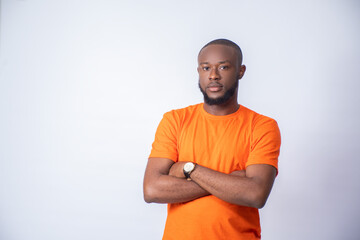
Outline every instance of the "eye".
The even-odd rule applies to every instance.
[[[205,66],[201,68],[203,69],[201,70],[207,71],[211,68],[207,66]]]
[[[225,65],[224,65],[220,66],[221,71],[222,70],[226,70],[229,69],[229,66]]]

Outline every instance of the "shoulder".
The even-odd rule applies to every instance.
[[[242,116],[247,119],[251,121],[253,125],[261,124],[262,123],[269,122],[276,123],[276,120],[272,118],[256,112],[256,111],[250,109],[242,105],[241,104]]]
[[[197,113],[201,110],[202,104],[200,103],[198,104],[192,105],[182,108],[176,109],[169,111],[164,114],[164,118],[171,120],[178,121],[182,121],[190,116],[191,116]]]
[[[242,110],[242,115],[251,127],[252,131],[263,130],[268,130],[279,131],[279,128],[276,120],[272,118],[258,113],[244,106],[241,106]]]

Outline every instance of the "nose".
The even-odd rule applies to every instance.
[[[211,68],[211,70],[209,76],[209,80],[219,80],[220,78],[220,74],[219,76],[218,69],[216,68]]]

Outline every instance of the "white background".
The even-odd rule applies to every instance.
[[[166,205],[147,204],[143,201],[142,190],[143,174],[157,125],[165,111],[201,102],[202,98],[197,86],[196,57],[201,46],[216,38],[228,38],[238,43],[242,48],[247,71],[241,82],[239,96],[240,103],[258,112],[275,118],[279,123],[283,141],[279,165],[280,171],[267,204],[261,211],[263,239],[291,240],[316,239],[359,239],[360,204],[360,143],[360,93],[360,5],[359,1],[225,1],[100,1],[71,0],[56,1],[34,0],[1,0],[0,47],[0,240],[125,239],[161,239],[166,213]]]

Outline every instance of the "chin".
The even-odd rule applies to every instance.
[[[211,94],[207,94],[208,98],[214,100],[220,99],[224,97],[224,93],[218,93],[214,94],[210,93]]]

